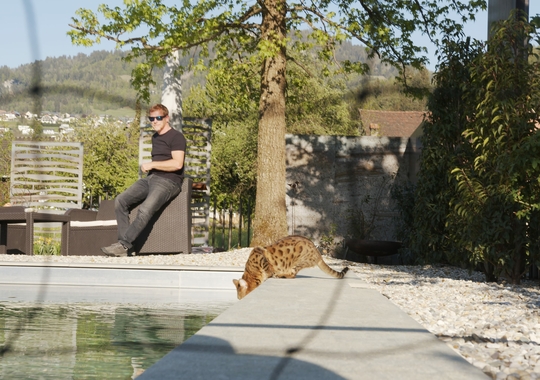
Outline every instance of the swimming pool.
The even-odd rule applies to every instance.
[[[95,304],[47,304],[38,306],[19,302],[0,302],[0,346],[4,351],[0,359],[0,378],[11,379],[132,379],[155,363],[176,346],[194,334],[226,308],[226,304],[206,310],[186,307],[178,308],[172,305],[155,308],[143,305]]]
[[[142,270],[138,268],[75,268],[60,267],[13,266],[0,269],[3,274],[0,280],[0,378],[13,379],[133,379],[237,301],[234,287],[230,279],[238,274],[221,270],[211,271],[168,268]]]

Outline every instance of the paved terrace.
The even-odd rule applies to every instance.
[[[292,379],[296,380],[339,379],[390,379],[410,380],[457,379],[489,379],[481,370],[473,366],[378,292],[369,288],[351,272],[342,280],[331,279],[317,269],[303,270],[295,280],[270,279],[241,301],[235,304],[189,339],[143,373],[137,380],[158,379]]]

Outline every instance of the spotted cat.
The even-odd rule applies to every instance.
[[[322,270],[329,275],[338,278],[343,278],[349,268],[345,267],[340,273],[329,267],[324,261],[320,253],[312,241],[304,237],[293,235],[279,240],[275,243],[266,247],[255,247],[250,254],[245,266],[245,270],[241,279],[234,279],[233,282],[236,286],[238,299],[242,299],[267,279],[271,277],[286,278],[294,278],[301,269],[317,266]]]

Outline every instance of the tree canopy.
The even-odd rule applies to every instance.
[[[256,2],[202,0],[169,6],[160,0],[125,0],[123,9],[99,5],[102,20],[91,10],[80,9],[70,26],[74,29],[69,32],[74,44],[89,45],[100,42],[102,38],[114,41],[121,47],[131,46],[127,59],[145,58],[132,73],[132,83],[144,99],[149,99],[149,87],[156,82],[152,76],[152,68],[164,66],[167,55],[178,49],[187,55],[193,46],[199,49],[198,59],[208,57],[211,47],[216,57],[208,63],[218,63],[223,67],[245,65],[259,76],[258,100],[257,182],[253,245],[266,245],[287,234],[285,196],[285,146],[286,116],[285,112],[288,62],[302,67],[302,52],[316,43],[320,48],[318,55],[332,63],[334,47],[347,39],[357,40],[368,48],[369,54],[403,69],[409,66],[420,69],[426,62],[426,49],[416,44],[414,40],[415,33],[425,33],[436,43],[439,33],[452,34],[462,31],[462,26],[448,15],[454,11],[460,18],[460,22],[473,18],[477,9],[487,7],[484,0],[457,1],[423,0],[341,0],[335,1],[319,0],[308,3],[282,0],[260,0]],[[287,50],[287,43],[294,34],[306,27],[310,28],[310,40],[297,39],[291,48]],[[367,64],[350,61],[339,62],[344,70],[368,71]],[[204,65],[204,61],[193,59],[192,63],[195,67]],[[328,70],[322,68],[315,76],[329,74]]]
[[[83,142],[85,151],[83,165],[83,175],[84,187],[83,202],[86,207],[93,207],[99,204],[99,200],[113,198],[130,186],[138,178],[139,132],[139,123],[134,122],[127,126],[110,120],[100,124],[91,119],[85,119],[77,122],[75,126],[75,134],[66,136],[65,140]]]

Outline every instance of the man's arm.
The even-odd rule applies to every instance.
[[[172,159],[167,160],[163,161],[154,161],[141,164],[141,171],[144,173],[148,172],[153,169],[169,172],[173,172],[182,169],[184,161],[185,152],[181,150],[171,151]]]

